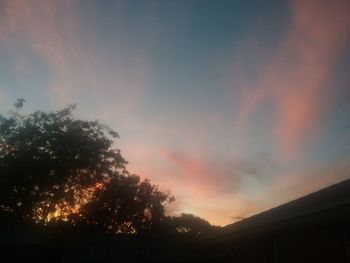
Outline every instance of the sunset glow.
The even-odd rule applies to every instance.
[[[84,189],[73,189],[74,193],[74,204],[68,203],[65,199],[57,202],[53,202],[49,200],[45,201],[39,203],[34,211],[33,218],[37,223],[42,222],[45,224],[52,222],[58,222],[62,221],[65,222],[72,218],[70,217],[73,215],[77,216],[81,216],[81,208],[86,204],[90,202],[92,198],[95,191],[104,187],[103,183],[96,183],[95,186]],[[66,189],[67,192],[72,189]]]
[[[115,145],[128,162],[127,169],[143,178],[148,178],[162,190],[169,191],[177,198],[168,208],[167,214],[193,213],[217,225],[225,225],[283,203],[350,177],[350,0],[321,1],[317,0],[221,1],[192,0],[184,1],[75,1],[5,0],[0,2],[0,112],[6,114],[18,97],[26,98],[22,112],[57,110],[68,104],[77,103],[76,116],[83,119],[99,120],[116,130],[120,136]],[[45,215],[39,206],[35,212],[37,221],[66,220],[69,214],[78,214],[80,209],[91,197],[91,192],[104,187],[99,183],[77,195],[76,205],[70,206],[63,201]]]

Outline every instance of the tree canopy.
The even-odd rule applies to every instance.
[[[66,221],[73,224],[81,224],[111,232],[138,232],[154,230],[164,221],[164,207],[174,200],[173,196],[160,190],[148,180],[142,180],[136,175],[130,174],[125,167],[127,163],[118,149],[113,146],[118,135],[114,130],[98,121],[90,121],[78,119],[73,116],[74,105],[67,106],[61,110],[53,112],[36,111],[30,114],[21,114],[20,109],[25,101],[20,98],[15,104],[16,110],[10,112],[8,116],[0,116],[0,211],[2,220],[7,219],[14,223],[41,222],[45,224],[58,221]]]
[[[198,237],[204,235],[210,234],[219,229],[219,227],[211,225],[209,222],[199,217],[193,215],[191,214],[183,213],[179,216],[175,217],[168,217],[167,220],[167,224],[170,232],[171,231],[176,231],[176,232],[184,234],[191,237]]]

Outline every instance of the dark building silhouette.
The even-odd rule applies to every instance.
[[[0,237],[0,256],[1,262],[24,262],[33,261],[42,262],[46,261],[55,262],[229,262],[294,263],[298,262],[337,263],[350,263],[350,179],[306,196],[222,228],[219,232],[199,240],[187,239],[166,234],[160,235],[130,235],[108,236],[78,232],[59,235],[32,228],[18,229],[14,230],[3,226]]]
[[[339,262],[346,263],[350,262],[350,179],[342,182],[277,207],[224,227],[220,233],[208,238],[201,240],[199,245],[194,247],[202,259],[229,262],[256,262],[277,263],[282,262],[286,263],[293,262],[327,262],[334,263]]]

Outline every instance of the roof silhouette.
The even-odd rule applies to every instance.
[[[350,179],[338,183],[330,186],[292,201],[255,215],[232,224],[226,226],[222,229],[222,233],[235,233],[251,231],[257,231],[268,228],[273,226],[290,224],[299,220],[310,220],[312,218],[325,217],[325,213],[329,217],[333,216],[334,217],[341,218],[343,213],[349,213],[350,201]],[[334,211],[330,214],[328,211]]]

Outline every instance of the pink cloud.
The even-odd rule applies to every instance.
[[[169,165],[157,169],[153,166],[149,168],[150,172],[155,171],[163,177],[159,177],[162,186],[166,186],[180,199],[171,213],[185,212],[193,213],[205,218],[214,224],[224,225],[237,221],[239,217],[247,217],[308,194],[328,186],[332,184],[349,178],[349,157],[341,159],[329,165],[315,165],[308,168],[295,167],[292,171],[278,171],[274,177],[271,173],[271,163],[265,160],[263,165],[255,160],[247,162],[237,159],[231,159],[225,160],[213,158],[209,158],[203,154],[191,155],[162,148],[161,153],[164,159],[163,163]]]
[[[228,200],[224,198],[222,192],[218,197],[218,192],[223,189],[225,185],[235,185],[223,180],[229,180],[229,171],[224,171],[227,167],[218,167],[218,165],[212,166],[199,155],[194,156],[162,148],[160,150],[152,146],[145,144],[138,144],[133,146],[128,145],[126,152],[125,150],[126,155],[130,161],[131,171],[134,172],[144,178],[152,178],[152,182],[160,185],[163,190],[169,190],[176,196],[176,202],[168,209],[168,213],[174,215],[184,212],[191,213],[201,216],[217,224],[224,224],[231,221],[230,212],[227,208]],[[232,193],[227,188],[224,193]]]
[[[236,158],[223,159],[219,157],[209,156],[204,153],[188,154],[163,148],[161,151],[163,158],[162,162],[167,164],[167,168],[165,168],[161,174],[168,179],[161,185],[166,185],[173,190],[174,194],[180,198],[180,204],[176,208],[182,211],[196,214],[205,218],[213,223],[222,225],[230,223],[238,219],[233,217],[245,217],[255,212],[258,206],[258,201],[265,191],[265,177],[271,170],[268,160],[260,159],[246,161]]]
[[[81,96],[88,94],[92,100],[98,100],[103,93],[103,106],[84,105],[83,115],[92,118],[101,118],[108,123],[123,125],[137,134],[129,141],[121,134],[125,147],[120,147],[126,159],[130,161],[131,171],[148,178],[165,189],[171,189],[178,199],[171,211],[193,212],[217,224],[224,224],[234,221],[231,217],[246,216],[270,207],[276,200],[287,201],[299,194],[303,194],[341,178],[342,165],[320,172],[324,175],[317,178],[312,175],[320,170],[296,172],[276,179],[271,187],[263,189],[261,196],[253,197],[243,189],[245,180],[249,177],[257,188],[264,186],[254,171],[266,171],[266,167],[246,162],[227,153],[228,159],[222,159],[205,153],[212,150],[208,144],[211,138],[218,135],[205,132],[209,126],[221,130],[225,121],[218,112],[186,113],[186,118],[172,111],[163,121],[141,120],[130,114],[130,110],[138,106],[150,82],[150,76],[147,53],[142,50],[127,66],[119,63],[118,46],[115,47],[114,59],[110,61],[93,47],[87,48],[76,35],[83,30],[83,19],[72,2],[7,0],[0,21],[0,44],[5,44],[13,53],[18,62],[18,68],[23,69],[26,65],[16,53],[23,44],[49,65],[53,72],[49,95],[56,106],[76,101]],[[326,89],[325,82],[349,37],[349,1],[308,1],[291,1],[291,21],[285,40],[272,58],[265,66],[257,85],[241,78],[238,84],[246,87],[252,85],[255,89],[245,90],[239,116],[239,126],[243,132],[244,126],[266,101],[272,101],[275,110],[273,127],[271,133],[276,136],[281,149],[287,155],[293,154],[304,141],[312,136],[317,130],[321,116],[326,110],[327,95],[330,91]],[[123,30],[122,12],[118,9],[116,30]],[[176,145],[182,150],[170,150],[172,145]],[[239,65],[235,68],[241,75],[242,71]],[[266,196],[266,202],[259,201]],[[4,101],[0,93],[0,102]],[[291,190],[300,189],[297,193]]]
[[[271,132],[277,136],[280,148],[287,156],[296,152],[299,147],[317,131],[320,119],[328,107],[327,94],[332,91],[327,89],[326,83],[336,61],[342,53],[342,49],[349,40],[350,32],[348,28],[350,21],[350,2],[345,0],[325,1],[309,0],[311,1],[291,1],[291,21],[285,41],[272,59],[265,67],[256,87],[245,92],[239,115],[239,128],[243,129],[249,119],[264,102],[272,100],[275,111],[274,122]]]
[[[212,160],[208,160],[201,154],[192,155],[190,156],[183,152],[179,152],[163,149],[161,153],[165,161],[168,160],[173,166],[173,170],[178,175],[177,177],[178,181],[190,190],[192,196],[195,196],[199,199],[206,199],[219,188],[226,191],[233,191],[236,186],[234,185],[239,183],[235,175],[236,172],[234,168],[234,164],[224,161]],[[175,175],[172,176],[176,179]]]

